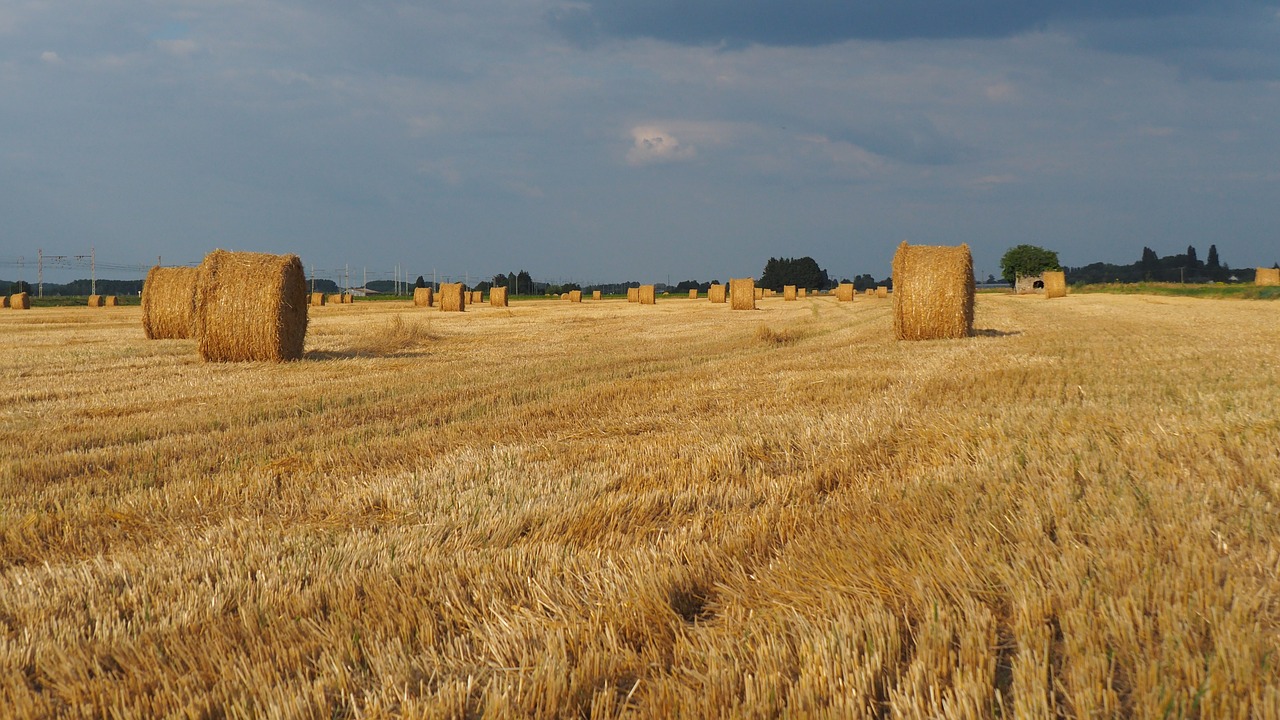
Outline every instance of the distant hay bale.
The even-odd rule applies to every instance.
[[[478,305],[483,303],[482,291],[477,290],[471,292],[469,299],[469,304]]]
[[[340,294],[329,294],[327,298],[327,304],[342,304],[343,300],[343,296],[339,293]]]
[[[799,299],[803,299],[807,297],[807,289],[803,287],[799,287],[796,292]]]
[[[415,306],[420,307],[430,307],[433,303],[433,289],[429,287],[415,288],[413,301]]]
[[[760,300],[758,299],[763,299],[764,295],[764,288],[754,288],[754,295],[755,299]]]
[[[94,294],[88,297],[87,303],[89,307],[103,307],[105,304],[105,296]]]
[[[206,361],[286,361],[300,359],[303,354],[308,318],[308,297],[306,278],[299,256],[215,250],[207,255],[198,269],[195,293],[194,333],[200,357]]]
[[[9,304],[12,309],[25,310],[29,310],[31,307],[29,294],[25,292],[21,292],[11,295],[9,298]]]
[[[726,286],[717,283],[710,285],[708,292],[708,298],[711,303],[726,303]]]
[[[797,287],[794,285],[784,285],[783,297],[784,301],[793,301],[797,299]]]
[[[5,308],[9,307],[9,295],[0,295],[0,308]]]
[[[508,307],[508,288],[504,287],[495,287],[490,290],[490,304],[494,307]]]
[[[442,283],[439,287],[438,297],[436,301],[441,311],[450,312],[461,312],[465,311],[467,300],[466,294],[461,283]]]
[[[107,307],[115,307],[119,305],[118,297],[114,295],[108,295],[104,297],[104,305]]]
[[[582,292],[579,290],[573,290],[568,293],[569,297],[568,300],[572,303],[581,303],[582,299]]]
[[[627,301],[630,303],[635,303],[639,301],[639,288],[633,287],[628,287],[627,292]]]
[[[690,289],[689,292],[689,299],[694,299],[694,300],[698,299],[698,289]]]
[[[756,306],[757,292],[753,278],[744,278],[742,279],[731,279],[729,284],[730,304],[732,310],[754,310]]]
[[[972,332],[975,288],[971,253],[967,245],[953,246],[912,246],[904,241],[897,249],[892,264],[894,291],[894,330],[897,338],[905,340],[950,339],[968,337]]]
[[[652,305],[656,304],[655,285],[643,285],[638,288],[638,302],[643,305]]]
[[[1280,285],[1280,269],[1276,268],[1264,268],[1260,267],[1256,269],[1255,280],[1255,285],[1262,286],[1273,286]]]
[[[142,297],[142,322],[145,336],[149,339],[186,339],[194,336],[196,286],[199,270],[194,267],[167,267],[154,266],[149,272],[144,282]]]
[[[310,294],[310,304],[313,306],[323,306],[327,304],[327,298],[325,294],[321,292],[314,292]]]
[[[1059,270],[1057,271],[1045,271],[1042,276],[1044,292],[1046,299],[1065,297],[1067,293],[1067,287],[1064,271]]]
[[[602,300],[602,290],[596,290],[592,292],[592,300]]]
[[[848,302],[853,300],[855,290],[853,284],[849,283],[840,283],[835,290],[835,294],[838,301]]]
[[[888,288],[885,286],[878,286],[875,290],[875,297],[880,299],[884,299],[888,297]]]
[[[560,295],[560,299],[564,301],[568,301],[569,299],[569,292],[565,292]]]
[[[344,304],[352,304],[354,300],[353,299],[354,297],[352,293],[343,293],[341,296],[341,302]]]

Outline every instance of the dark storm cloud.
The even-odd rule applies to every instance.
[[[850,40],[887,40],[961,38],[998,38],[1044,28],[1056,22],[1102,21],[1163,18],[1177,16],[1228,17],[1276,7],[1276,3],[1256,0],[1142,0],[1135,2],[1104,0],[1029,2],[1025,0],[985,0],[978,2],[923,0],[861,0],[853,2],[835,2],[828,0],[658,0],[591,0],[553,11],[552,20],[567,36],[586,44],[610,37],[630,38],[648,37],[680,44],[748,44],[814,46]]]

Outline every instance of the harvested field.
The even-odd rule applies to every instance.
[[[639,311],[619,303],[520,302],[484,313],[420,313],[402,303],[365,303],[311,317],[303,360],[289,363],[202,364],[191,340],[145,341],[138,306],[100,314],[73,307],[0,313],[0,334],[9,342],[0,380],[0,701],[9,716],[582,717],[1274,717],[1280,702],[1280,512],[1277,306],[1270,302],[1078,293],[1047,303],[979,294],[972,338],[911,344],[893,340],[891,303],[761,300],[755,313],[733,313],[713,303],[665,303]],[[520,371],[495,373],[494,357]],[[851,348],[872,361],[838,359]]]

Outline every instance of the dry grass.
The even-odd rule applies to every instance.
[[[154,266],[149,272],[145,280],[141,303],[144,334],[148,339],[184,339],[193,337],[195,322],[195,293],[199,270],[194,267],[168,267]]]
[[[1274,268],[1256,268],[1255,285],[1264,286],[1273,286],[1280,285],[1280,269]]]
[[[407,308],[372,302],[315,317],[302,363],[222,365],[199,363],[190,340],[150,344],[139,334],[140,308],[97,314],[69,307],[0,314],[7,350],[0,377],[0,701],[6,716],[187,717],[1275,717],[1280,701],[1280,452],[1274,305],[1252,301],[1077,294],[1051,304],[979,295],[975,336],[949,343],[895,343],[888,303],[768,302],[748,317],[708,303],[668,303],[635,314],[616,304],[517,303],[499,312],[433,314],[430,339],[378,357],[345,353],[372,328],[387,330]],[[796,338],[783,345],[760,337],[760,325]],[[495,372],[496,357],[520,372]]]

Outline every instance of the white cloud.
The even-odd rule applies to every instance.
[[[1014,92],[1014,87],[1007,83],[999,83],[988,86],[984,89],[984,93],[989,100],[996,101],[1000,101],[1012,99]]]
[[[634,127],[631,131],[633,143],[626,156],[627,163],[635,166],[693,159],[696,155],[696,148],[692,145],[682,144],[675,135],[657,126],[647,125]]]
[[[177,57],[189,57],[199,48],[195,41],[188,39],[172,39],[170,40],[159,40],[155,41],[158,48],[164,52]]]
[[[45,51],[40,56],[41,61],[48,64],[55,65],[61,64],[62,60],[56,51]]]

